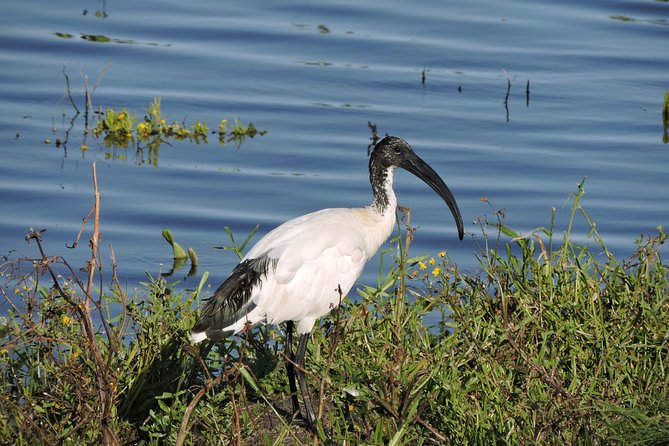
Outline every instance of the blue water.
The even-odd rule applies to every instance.
[[[68,250],[93,202],[91,164],[95,160],[102,195],[101,224],[103,253],[113,244],[121,278],[131,290],[150,273],[154,275],[171,268],[171,251],[159,234],[168,227],[182,245],[194,247],[200,256],[199,274],[209,270],[212,286],[226,277],[237,257],[213,247],[229,244],[223,228],[228,225],[241,240],[255,225],[261,225],[257,237],[289,218],[321,208],[366,205],[370,200],[367,168],[368,120],[377,125],[380,134],[401,135],[441,174],[456,195],[469,233],[460,243],[449,211],[429,188],[405,172],[395,175],[400,204],[412,207],[412,222],[418,229],[411,253],[432,255],[444,249],[465,269],[476,270],[472,233],[480,234],[473,220],[491,211],[480,199],[484,196],[506,211],[507,223],[521,232],[548,225],[553,206],[562,228],[570,213],[565,201],[581,179],[587,176],[585,205],[611,250],[620,257],[631,254],[635,238],[669,222],[669,147],[662,142],[661,104],[669,84],[669,3],[649,0],[576,2],[524,1],[325,2],[287,1],[202,2],[164,1],[52,2],[38,0],[6,3],[0,23],[0,255],[36,257],[36,249],[22,240],[29,228],[48,228],[44,236],[47,253],[63,255],[78,269],[87,257],[85,238],[77,250]],[[161,96],[163,113],[172,121],[204,120],[215,129],[220,119],[237,117],[269,132],[239,146],[171,141],[160,148],[156,165],[151,165],[147,148],[110,149],[83,132],[83,116],[78,116],[68,134],[74,111],[66,94],[63,70],[69,75],[74,100],[83,111],[84,73],[96,107],[125,107],[141,116],[152,98]],[[376,267],[370,264],[359,282],[375,283]],[[584,239],[587,227],[580,225],[577,237]],[[52,143],[67,138],[67,148]],[[109,270],[109,255],[104,254],[104,267]],[[513,83],[506,102],[508,79]]]

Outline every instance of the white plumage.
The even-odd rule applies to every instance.
[[[266,235],[246,254],[245,259],[265,256],[277,264],[268,270],[264,279],[252,289],[251,298],[256,306],[248,315],[222,330],[237,333],[243,329],[247,320],[254,325],[265,320],[272,325],[291,320],[297,322],[297,333],[301,335],[311,331],[316,320],[338,305],[342,296],[346,296],[362,272],[365,265],[391,233],[395,222],[395,213],[386,212],[383,216],[369,207],[358,209],[326,209],[302,216],[284,223]],[[372,226],[374,231],[364,231]]]

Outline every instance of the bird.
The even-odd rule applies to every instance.
[[[393,189],[393,175],[395,167],[405,169],[424,181],[444,200],[454,217],[460,241],[464,233],[462,217],[454,196],[439,175],[415,153],[409,143],[399,137],[387,136],[376,144],[369,157],[369,175],[372,191],[372,203],[365,207],[324,209],[289,220],[269,232],[254,245],[210,298],[203,303],[199,317],[190,334],[190,342],[197,343],[205,340],[220,341],[262,323],[276,325],[286,322],[286,341],[284,345],[284,358],[291,395],[293,417],[303,419],[312,430],[316,424],[316,417],[306,384],[305,355],[310,334],[319,318],[330,312],[352,288],[367,263],[391,234],[396,223],[397,199]],[[301,414],[295,381],[296,373],[299,384],[306,416]],[[296,354],[292,350],[294,324],[300,337]]]

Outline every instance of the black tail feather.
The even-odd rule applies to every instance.
[[[245,260],[236,266],[229,277],[221,284],[214,294],[203,306],[200,317],[192,330],[193,333],[206,332],[207,338],[213,340],[220,340],[232,335],[233,331],[222,331],[221,329],[234,323],[254,309],[256,305],[251,299],[251,292],[253,288],[262,284],[262,277],[267,275],[268,269],[276,266],[276,261],[266,256]]]

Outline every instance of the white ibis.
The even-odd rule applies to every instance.
[[[316,321],[339,304],[342,296],[347,294],[360,275],[366,263],[391,234],[396,221],[397,200],[393,188],[393,170],[398,167],[408,170],[426,183],[446,202],[456,221],[459,239],[463,238],[463,224],[461,215],[453,195],[438,174],[414,152],[408,143],[401,138],[389,136],[378,142],[370,156],[369,170],[373,196],[372,204],[366,207],[325,209],[287,221],[267,234],[251,249],[209,300],[203,306],[200,317],[190,335],[192,341],[221,340],[260,323],[277,324],[287,322],[286,342],[284,349],[294,416],[301,416],[295,381],[295,365],[306,412],[306,423],[311,428],[315,427],[316,418],[306,386],[304,360],[308,339]],[[292,352],[292,334],[295,322],[300,338],[296,356]]]

